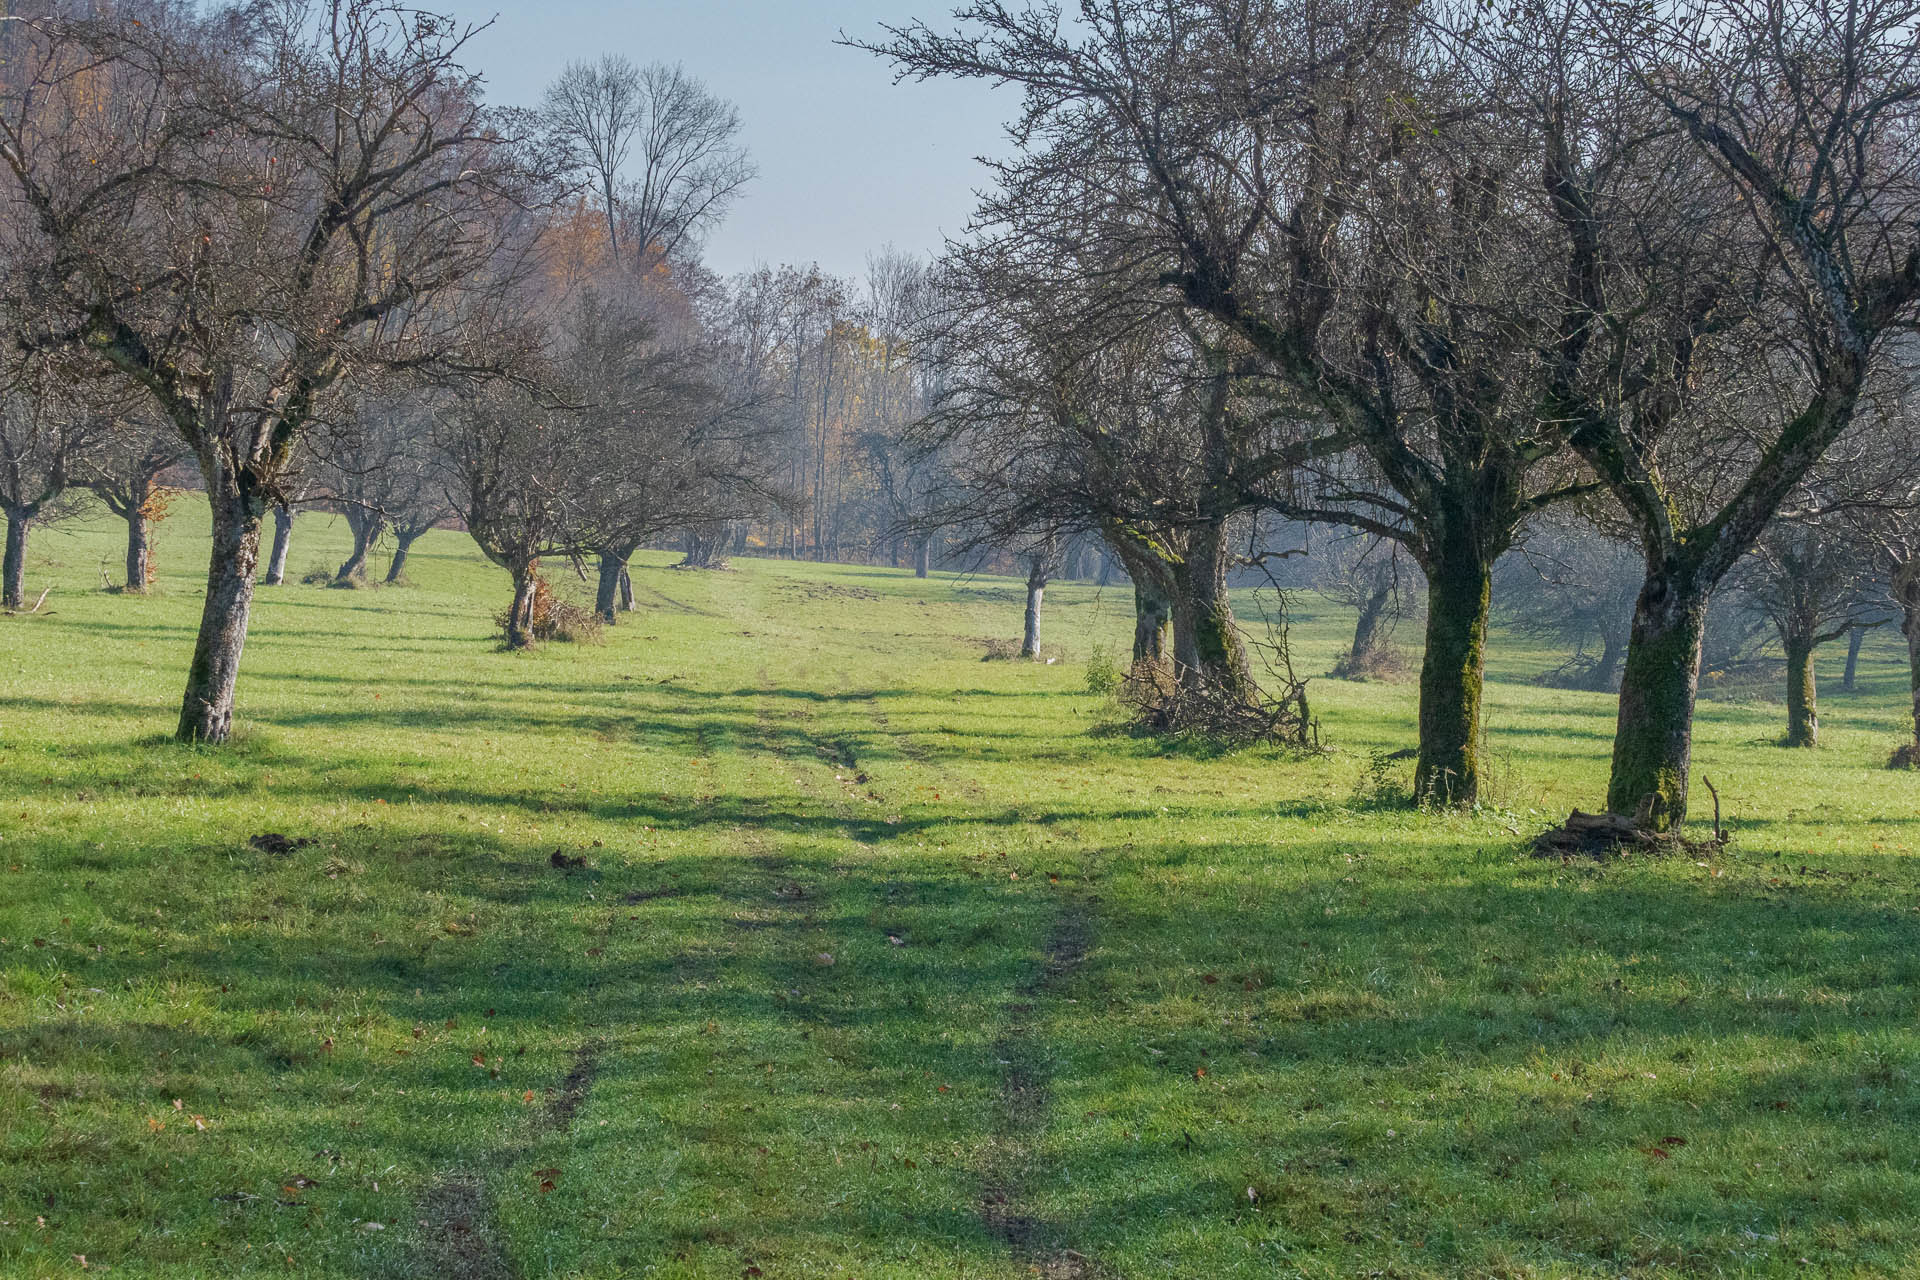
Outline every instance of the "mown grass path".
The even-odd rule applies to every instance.
[[[1080,687],[1086,653],[1131,634],[1125,591],[1051,587],[1048,629],[1068,653],[1056,666],[979,662],[984,638],[1019,626],[1019,591],[997,581],[751,561],[727,574],[675,573],[656,555],[635,574],[643,606],[599,646],[501,654],[488,637],[502,585],[455,534],[431,536],[402,590],[264,592],[240,690],[242,741],[218,752],[165,743],[196,608],[198,541],[184,516],[166,526],[164,592],[144,600],[92,591],[112,530],[41,534],[30,581],[55,583],[51,615],[0,620],[0,1276],[206,1276],[730,1277],[1920,1275],[1920,783],[1877,767],[1900,730],[1903,696],[1893,648],[1877,639],[1858,696],[1827,698],[1820,752],[1777,750],[1778,706],[1714,702],[1702,708],[1700,759],[1728,799],[1737,844],[1715,861],[1597,867],[1530,860],[1525,838],[1602,788],[1611,702],[1527,683],[1557,659],[1500,638],[1490,692],[1495,799],[1482,813],[1422,818],[1375,804],[1370,759],[1410,740],[1411,688],[1316,682],[1332,755],[1208,754],[1090,732],[1103,708]],[[1301,669],[1329,666],[1348,619],[1311,598],[1295,607]],[[339,553],[338,531],[308,519],[294,561]],[[266,831],[312,841],[279,855],[248,844]]]

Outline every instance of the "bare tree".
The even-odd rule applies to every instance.
[[[1539,70],[1515,104],[1548,131],[1552,206],[1576,252],[1565,282],[1570,303],[1555,398],[1575,447],[1613,493],[1642,546],[1645,565],[1624,672],[1607,807],[1668,829],[1685,819],[1702,636],[1712,592],[1854,418],[1873,367],[1920,309],[1920,154],[1911,143],[1920,120],[1920,48],[1911,37],[1920,8],[1909,0],[1803,1],[1711,0],[1677,9],[1596,2],[1580,6],[1539,5],[1509,40],[1512,66]],[[1642,177],[1625,188],[1592,139],[1615,138]]]
[[[507,647],[521,649],[533,644],[534,613],[542,558],[574,552],[578,540],[580,496],[592,451],[575,410],[556,406],[517,384],[507,383],[474,388],[452,399],[435,413],[434,444],[441,456],[448,500],[487,559],[509,572],[513,598],[503,618]]]
[[[675,260],[719,220],[756,172],[737,138],[741,125],[736,108],[711,93],[679,64],[653,63],[641,68],[619,54],[606,54],[596,61],[571,62],[547,91],[543,111],[551,127],[569,145],[598,188],[616,261],[645,270],[662,261]]]
[[[111,512],[127,523],[124,590],[137,593],[145,591],[153,579],[152,527],[164,513],[165,504],[175,493],[162,485],[162,477],[186,461],[189,453],[172,425],[142,409],[131,412],[104,435],[104,440],[81,461],[80,480]]]
[[[1345,536],[1324,536],[1312,550],[1315,584],[1327,597],[1356,611],[1355,631],[1346,653],[1337,661],[1330,674],[1339,677],[1363,678],[1399,664],[1388,645],[1394,625],[1407,610],[1411,568],[1396,542],[1371,536],[1349,534]]]
[[[214,518],[208,588],[177,732],[182,740],[220,742],[231,732],[234,688],[251,604],[262,516],[279,500],[289,462],[327,392],[353,366],[484,368],[496,347],[484,287],[499,278],[502,242],[530,185],[512,123],[484,110],[458,58],[469,33],[452,23],[379,0],[330,0],[313,7],[224,9],[196,18],[175,10],[163,24],[51,19],[29,23],[16,74],[0,94],[0,163],[33,220],[11,244],[41,286],[29,300],[32,345],[86,351],[147,392],[198,458]]]
[[[0,560],[0,606],[12,611],[24,607],[26,555],[32,528],[74,514],[73,492],[88,456],[104,436],[105,420],[77,398],[73,386],[63,384],[45,361],[34,361],[10,387],[0,391],[0,512],[6,519],[4,555]]]
[[[1814,659],[1817,649],[1864,624],[1878,606],[1881,591],[1873,579],[1871,551],[1834,520],[1786,518],[1775,520],[1730,577],[1772,622],[1786,659],[1787,730],[1782,745],[1812,748],[1820,743]]]
[[[1016,157],[999,166],[980,220],[1029,262],[1062,264],[1043,288],[1066,288],[1064,276],[1093,264],[1106,289],[1153,297],[1216,323],[1261,360],[1284,409],[1359,450],[1360,458],[1324,467],[1321,486],[1279,485],[1266,503],[1291,519],[1343,523],[1401,543],[1426,574],[1431,602],[1422,675],[1417,793],[1423,801],[1470,803],[1475,797],[1491,568],[1530,514],[1584,491],[1582,479],[1563,464],[1564,427],[1541,407],[1550,372],[1539,341],[1565,310],[1555,269],[1573,250],[1541,215],[1542,142],[1468,84],[1456,49],[1396,5],[1363,3],[1329,7],[1290,0],[1204,0],[1194,4],[1085,6],[1071,27],[1048,10],[983,0],[962,10],[956,35],[908,24],[874,47],[909,75],[975,77],[1026,86]]]
[[[1517,631],[1573,646],[1573,655],[1542,679],[1558,686],[1614,693],[1629,639],[1634,603],[1641,581],[1639,560],[1632,547],[1615,536],[1563,520],[1533,525],[1496,580],[1496,595],[1501,612]]]
[[[356,388],[336,428],[316,435],[317,462],[311,472],[319,499],[345,519],[352,537],[350,554],[334,573],[334,586],[351,587],[365,583],[368,558],[377,543],[390,534],[395,538],[394,563],[402,566],[410,544],[446,515],[447,508],[430,442],[431,403],[425,394],[409,394],[404,387],[374,385],[364,389]],[[390,566],[386,581],[397,581],[397,570]]]

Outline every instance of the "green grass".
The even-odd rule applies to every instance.
[[[1726,798],[1737,843],[1721,858],[1600,867],[1530,860],[1525,838],[1603,791],[1612,701],[1525,683],[1555,656],[1500,637],[1488,694],[1496,795],[1481,813],[1425,818],[1367,802],[1370,756],[1411,743],[1411,686],[1314,682],[1331,754],[1198,753],[1089,732],[1103,708],[1081,690],[1084,658],[1131,635],[1130,592],[1058,585],[1046,597],[1055,666],[979,662],[984,637],[1017,635],[1021,597],[1010,582],[753,561],[725,574],[676,573],[656,554],[634,573],[643,606],[600,645],[504,654],[489,635],[506,584],[451,532],[420,545],[405,589],[261,591],[239,691],[240,741],[219,751],[168,744],[197,610],[204,541],[190,512],[164,526],[162,591],[147,599],[99,592],[97,565],[118,553],[107,523],[39,533],[29,581],[57,585],[45,615],[0,619],[0,1276],[168,1276],[730,1277],[1920,1275],[1919,783],[1879,767],[1902,733],[1903,675],[1886,637],[1871,645],[1859,695],[1827,695],[1821,751],[1777,749],[1779,706],[1704,703],[1697,758]],[[1348,615],[1307,599],[1295,627],[1302,671],[1329,666]],[[293,564],[342,556],[344,531],[304,517]],[[248,847],[264,831],[315,841],[283,857]],[[590,862],[569,874],[548,865],[556,849]]]

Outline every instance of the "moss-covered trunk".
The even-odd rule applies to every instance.
[[[1787,639],[1785,646],[1787,669],[1787,707],[1788,725],[1783,745],[1810,748],[1818,746],[1817,703],[1813,659],[1814,647],[1809,638],[1796,635]]]
[[[1608,802],[1610,812],[1643,817],[1657,830],[1675,830],[1686,817],[1692,738],[1692,722],[1707,611],[1707,593],[1674,568],[1650,565],[1637,600],[1622,676]]]
[[[31,517],[9,510],[6,516],[4,557],[0,561],[0,607],[16,610],[24,607],[25,583],[25,561]]]
[[[1257,696],[1246,649],[1231,608],[1227,583],[1230,552],[1224,520],[1190,525],[1183,557],[1168,565],[1173,591],[1172,608],[1176,663],[1180,682],[1190,685],[1204,685],[1249,702]]]
[[[1483,700],[1485,649],[1491,594],[1492,558],[1463,538],[1456,544],[1429,548],[1424,558],[1429,594],[1425,649],[1421,669],[1415,797],[1420,804],[1467,805],[1476,801],[1481,780],[1479,746]]]

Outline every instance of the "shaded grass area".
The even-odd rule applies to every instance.
[[[1918,783],[1877,768],[1903,728],[1899,655],[1876,638],[1856,696],[1827,698],[1820,752],[1777,750],[1777,706],[1707,703],[1698,756],[1728,799],[1737,844],[1711,864],[1557,865],[1524,857],[1527,836],[1602,792],[1612,700],[1527,684],[1558,658],[1502,637],[1489,687],[1494,800],[1479,813],[1426,818],[1378,806],[1372,756],[1411,743],[1411,687],[1315,681],[1331,755],[1198,754],[1088,731],[1105,709],[1079,689],[1086,654],[1131,636],[1128,591],[1050,587],[1048,633],[1069,655],[1054,667],[980,662],[984,637],[1015,634],[1021,605],[994,581],[752,561],[725,575],[675,572],[660,554],[635,572],[643,604],[602,646],[501,654],[488,634],[505,585],[452,533],[419,544],[407,589],[263,591],[240,690],[241,741],[221,751],[165,743],[197,614],[201,541],[184,516],[165,527],[163,591],[144,599],[89,590],[114,546],[106,524],[40,536],[29,580],[56,584],[47,616],[0,619],[0,1274],[169,1276],[1337,1276],[1898,1275],[1920,1254]],[[1331,666],[1349,617],[1312,599],[1293,614],[1302,671]],[[343,550],[343,531],[307,517],[294,560]],[[313,840],[282,857],[249,846],[264,831]]]

